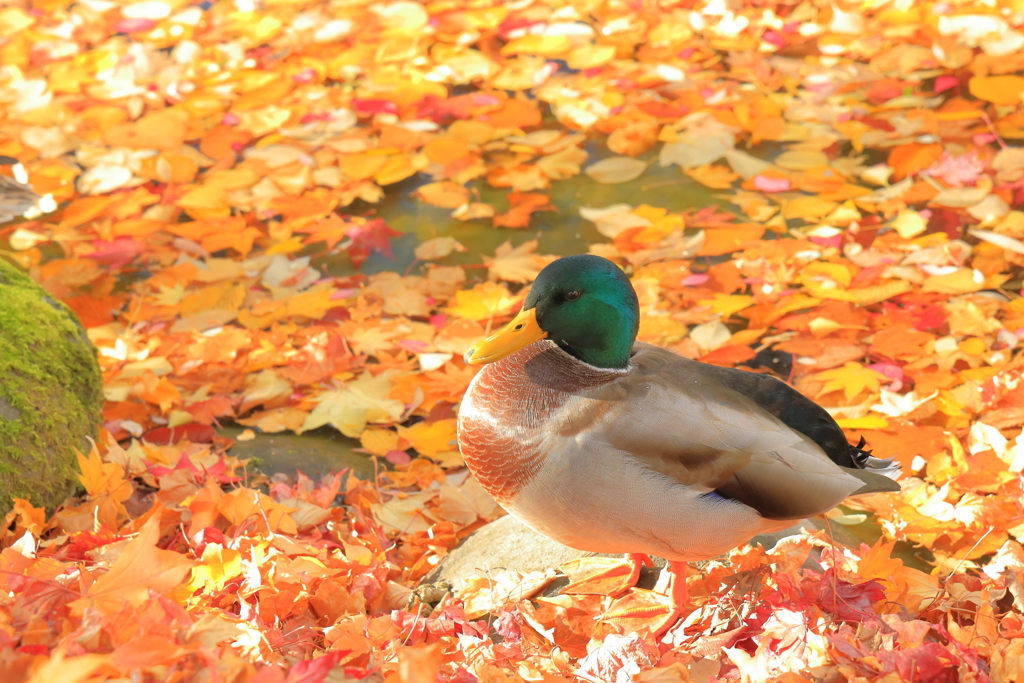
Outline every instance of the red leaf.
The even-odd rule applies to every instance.
[[[940,644],[935,642],[927,642],[917,647],[895,651],[881,651],[874,654],[885,664],[885,673],[895,670],[903,681],[914,681],[918,683],[954,683],[959,680],[958,671],[958,658]]]
[[[211,426],[194,423],[191,423],[170,428],[164,427],[152,429],[143,436],[144,440],[154,445],[168,445],[177,443],[186,437],[193,443],[210,443],[217,434]]]
[[[352,100],[353,106],[359,114],[382,114],[384,113],[397,114],[399,110],[397,104],[388,100],[378,99],[357,99]]]
[[[88,257],[100,262],[109,264],[111,268],[122,268],[143,252],[143,245],[131,237],[121,236],[110,242],[102,240],[94,240],[92,244],[97,249],[92,253]]]
[[[114,32],[130,34],[133,33],[151,31],[158,25],[155,20],[143,18],[135,19],[123,19],[117,22],[113,28]]]
[[[297,662],[288,673],[285,683],[322,683],[326,677],[343,658],[350,654],[351,650],[337,650],[311,660],[305,660]]]
[[[866,618],[876,618],[877,615],[873,608],[873,604],[885,598],[885,591],[881,584],[874,580],[859,584],[850,584],[842,580],[836,581],[833,570],[829,569],[822,577],[818,598],[818,606],[834,614],[841,619],[851,621],[862,621]]]
[[[367,259],[372,251],[383,253],[386,257],[393,260],[393,255],[390,244],[390,238],[402,235],[402,233],[391,229],[384,220],[379,218],[370,220],[361,225],[352,225],[347,232],[347,236],[353,241],[347,251],[355,267],[361,266]]]

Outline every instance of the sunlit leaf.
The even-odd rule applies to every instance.
[[[583,172],[597,182],[605,184],[615,184],[629,182],[639,177],[646,170],[647,164],[640,160],[622,156],[618,156],[601,160],[587,167]]]
[[[968,83],[971,94],[980,99],[1002,105],[1019,105],[1021,101],[1021,96],[1024,91],[1024,78],[1013,75],[1001,75],[997,76],[973,76]]]
[[[138,535],[127,545],[113,565],[95,580],[82,598],[72,603],[72,608],[80,610],[90,606],[109,616],[116,613],[126,604],[137,606],[147,600],[150,591],[165,592],[177,586],[195,563],[176,552],[157,548],[160,535],[160,514],[149,518],[139,531]]]
[[[824,371],[816,374],[815,379],[822,380],[826,383],[818,393],[819,396],[835,391],[842,390],[847,401],[851,401],[863,391],[878,392],[880,388],[880,382],[886,379],[884,375],[855,362],[848,362],[841,368]]]

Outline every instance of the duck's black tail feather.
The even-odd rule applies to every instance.
[[[868,470],[875,472],[894,480],[898,477],[901,471],[900,465],[894,462],[894,458],[884,459],[877,458],[872,456],[872,451],[863,449],[866,443],[863,435],[856,446],[850,445],[850,454],[853,461],[859,469]]]

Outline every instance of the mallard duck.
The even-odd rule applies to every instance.
[[[762,374],[704,364],[636,339],[639,322],[639,301],[625,273],[611,261],[590,254],[557,259],[542,270],[526,297],[523,309],[506,327],[472,347],[464,358],[470,365],[485,365],[469,386],[459,412],[458,443],[468,466],[481,485],[508,511],[539,532],[567,546],[587,551],[662,556],[675,576],[672,592],[678,611],[685,596],[685,562],[717,557],[761,533],[785,529],[797,520],[827,512],[849,496],[901,489],[894,480],[900,468],[851,444],[828,412],[783,382]]]

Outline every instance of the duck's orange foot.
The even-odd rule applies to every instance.
[[[602,595],[617,597],[622,595],[629,589],[636,585],[642,565],[653,566],[653,563],[647,555],[639,554],[628,554],[623,559],[596,557],[582,558],[563,563],[559,568],[570,578],[570,583],[560,591],[565,594]]]
[[[603,620],[614,624],[626,632],[648,629],[655,637],[661,636],[679,620],[690,601],[686,583],[687,567],[686,562],[670,562],[667,570],[671,572],[671,583],[668,595],[642,589],[635,589],[614,602],[604,614]]]

